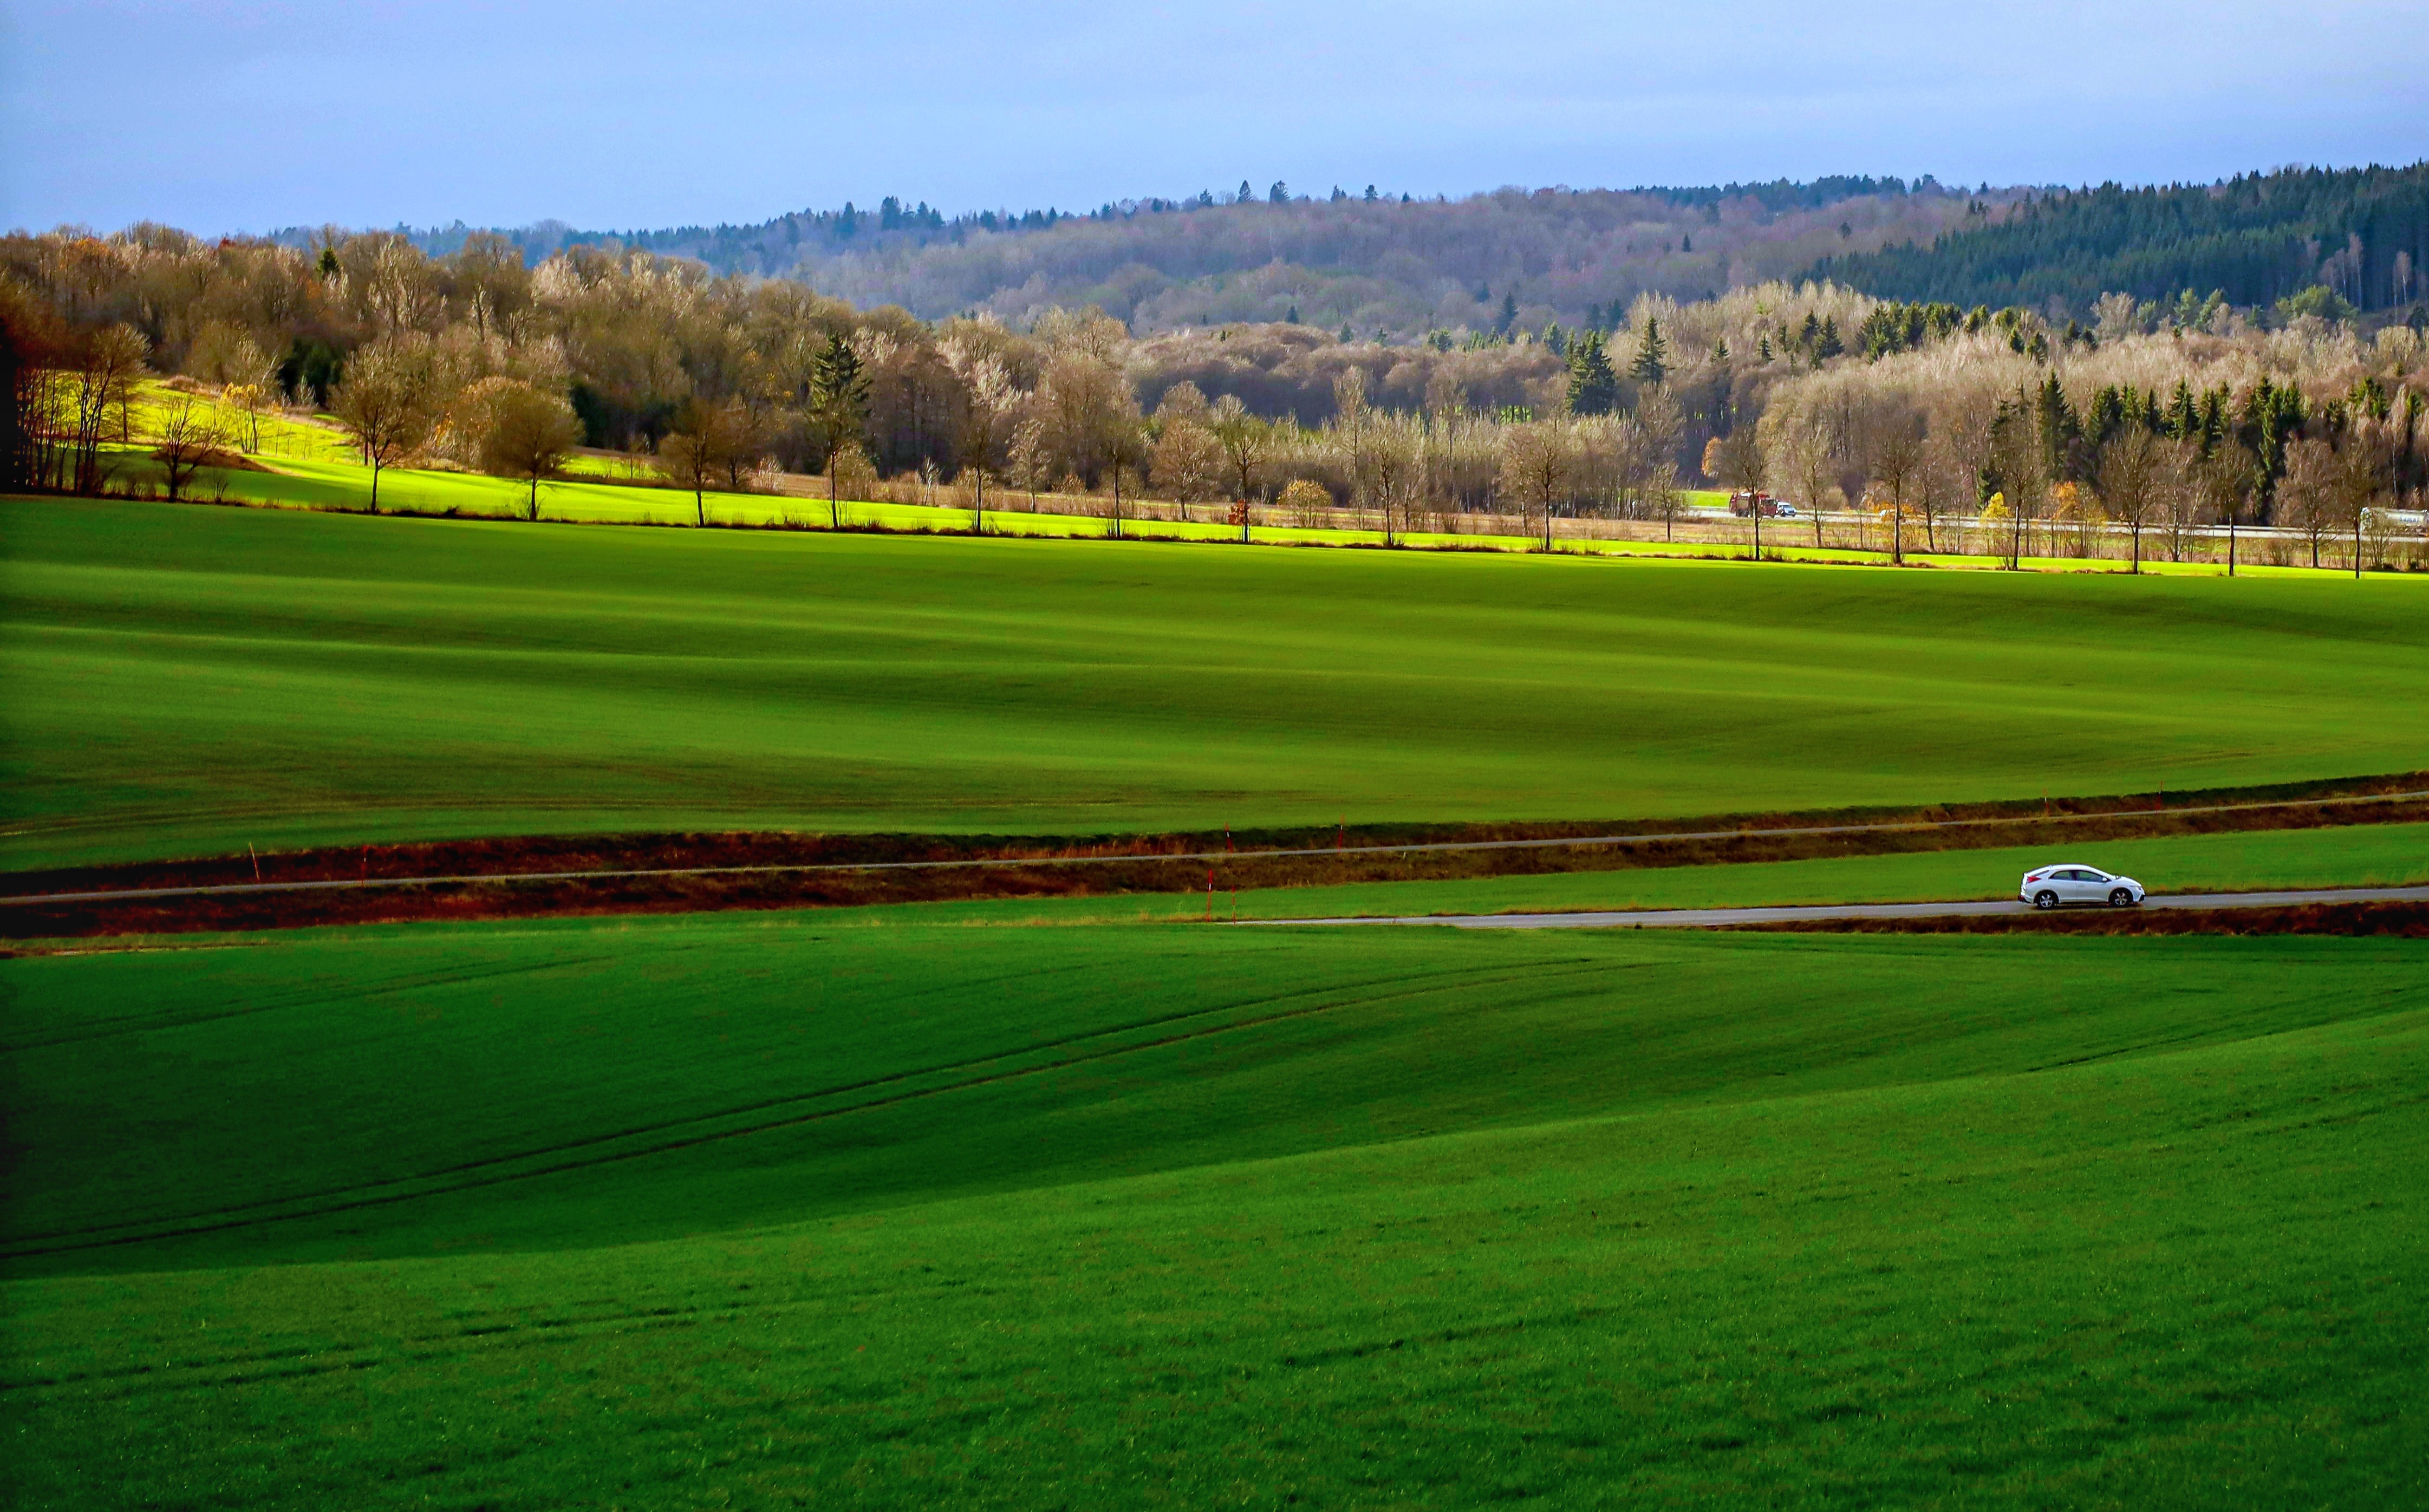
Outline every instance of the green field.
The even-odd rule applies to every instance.
[[[11,1096],[5,1387],[14,1498],[23,1506],[1284,1505],[2404,1505],[2423,1496],[2429,1056],[2429,945],[2399,941],[1466,934],[1150,927],[836,929],[821,914],[364,929],[5,961]]]
[[[0,864],[20,867],[306,845],[521,832],[719,828],[1061,833],[1376,821],[1628,817],[2210,786],[2419,768],[2429,743],[2421,669],[2429,636],[2418,583],[1914,574],[1687,563],[541,527],[111,502],[0,501],[6,816]]]

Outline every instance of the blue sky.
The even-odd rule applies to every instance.
[[[195,0],[0,1],[0,228],[162,220],[207,234],[304,223],[520,224],[552,217],[594,229],[738,221],[896,193],[950,210],[1059,205],[1273,182],[1456,194],[1505,185],[1624,186],[1872,172],[1971,183],[2198,180],[2288,163],[2408,162],[2429,155],[2429,0],[2336,3],[1803,3],[1460,5],[1250,0],[1220,5],[779,4],[745,1],[206,4]]]

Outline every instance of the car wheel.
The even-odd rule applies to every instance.
[[[2122,908],[2132,906],[2135,901],[2130,889],[2120,888],[2112,890],[2108,897],[2108,903],[2115,908]]]
[[[2036,909],[2045,911],[2054,909],[2057,902],[2057,895],[2052,891],[2044,890],[2035,895],[2033,902]]]

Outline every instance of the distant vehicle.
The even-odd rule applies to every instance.
[[[1796,518],[1798,509],[1792,503],[1782,501],[1776,503],[1776,517],[1780,518]]]
[[[2068,863],[2040,867],[2024,875],[2019,895],[2038,909],[2048,910],[2070,904],[2106,905],[2118,908],[2140,905],[2146,891],[2140,881],[2084,865]]]
[[[1760,490],[1749,492],[1741,490],[1731,495],[1728,507],[1731,515],[1739,518],[1774,517],[1782,512],[1779,502],[1767,493]]]

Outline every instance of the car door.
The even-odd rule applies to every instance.
[[[2051,879],[2061,903],[2081,903],[2091,895],[2089,879],[2092,874],[2083,868],[2060,868]]]
[[[2073,885],[2068,896],[2070,901],[2086,902],[2105,902],[2108,880],[2107,874],[2089,868],[2074,868],[2068,873]]]

